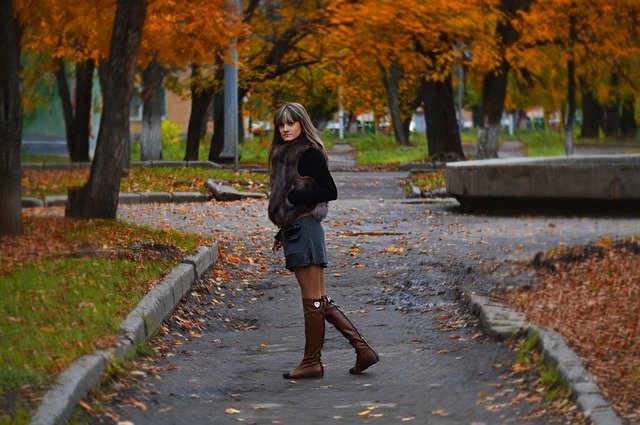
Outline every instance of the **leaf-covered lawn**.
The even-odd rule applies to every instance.
[[[522,290],[509,296],[511,302],[526,312],[528,319],[543,326],[555,329],[565,337],[572,348],[577,352],[603,392],[617,411],[629,423],[640,423],[640,239],[615,242],[605,239],[596,244],[583,247],[557,249],[541,261],[536,283],[528,290]]]
[[[442,188],[446,186],[446,179],[444,170],[436,170],[438,171],[419,173],[411,173],[411,180],[413,185],[422,189],[423,192],[427,192],[435,189]]]
[[[179,192],[183,191],[208,192],[204,184],[207,179],[213,179],[223,181],[239,190],[260,191],[266,192],[268,188],[268,178],[265,174],[249,172],[237,172],[230,170],[215,170],[184,167],[185,168],[134,168],[130,170],[130,174],[122,179],[120,190],[124,192],[143,192],[150,191]],[[32,197],[40,197],[50,195],[66,195],[68,187],[81,186],[86,182],[89,176],[89,169],[79,169],[77,170],[24,170],[22,177],[22,184],[23,196]]]
[[[0,326],[0,423],[11,422],[32,405],[34,395],[40,392],[53,377],[81,355],[113,345],[119,324],[152,286],[162,279],[181,258],[192,252],[196,246],[211,243],[201,236],[128,224],[114,220],[78,220],[61,217],[38,217],[36,211],[24,214],[24,234],[16,238],[0,237],[0,310],[3,319]]]

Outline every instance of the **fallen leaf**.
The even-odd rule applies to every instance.
[[[226,408],[224,412],[229,415],[236,414],[240,413],[240,411],[233,408]]]
[[[435,409],[437,410],[432,410],[431,413],[432,415],[437,416],[445,417],[450,415],[450,413],[445,409]]]

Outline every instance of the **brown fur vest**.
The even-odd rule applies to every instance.
[[[305,139],[298,139],[297,141],[274,146],[271,155],[270,184],[270,192],[268,211],[270,220],[279,227],[283,227],[297,219],[300,215],[309,213],[315,217],[318,221],[322,221],[326,216],[328,211],[328,202],[313,204],[302,204],[294,205],[289,202],[287,196],[291,190],[313,190],[318,186],[312,178],[299,175],[297,169],[299,159],[307,148],[313,147],[323,151],[323,147]]]

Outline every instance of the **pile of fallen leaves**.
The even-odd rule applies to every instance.
[[[509,295],[509,301],[525,312],[530,321],[555,330],[562,334],[572,348],[576,351],[606,397],[624,420],[633,423],[640,423],[640,324],[640,239],[614,242],[608,239],[603,239],[592,245],[558,249],[536,257],[535,264],[539,268],[536,282],[532,287]]]
[[[46,210],[35,209],[23,215],[24,230],[22,235],[15,237],[0,237],[0,276],[9,273],[17,267],[24,264],[43,261],[53,257],[74,255],[91,251],[115,251],[125,248],[137,248],[137,254],[154,255],[152,251],[158,251],[162,244],[173,248],[175,242],[171,233],[156,233],[153,237],[155,245],[150,245],[149,232],[143,232],[139,227],[127,225],[115,220],[82,220],[62,217],[63,212],[61,208],[51,208]],[[203,237],[196,243],[205,244],[207,239]]]

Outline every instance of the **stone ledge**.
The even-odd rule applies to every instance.
[[[561,335],[554,331],[541,328],[527,322],[523,314],[508,306],[490,300],[486,297],[468,293],[464,297],[470,311],[480,318],[482,328],[485,334],[494,339],[501,340],[519,335],[526,331],[528,338],[538,335],[538,344],[536,348],[542,355],[543,361],[559,371],[561,379],[570,390],[572,399],[591,421],[597,425],[622,425],[622,422],[608,402],[602,396],[599,389],[577,355],[570,349]]]
[[[458,200],[465,209],[477,211],[489,211],[493,209],[531,209],[537,207],[541,209],[565,209],[572,206],[578,209],[590,210],[601,204],[604,210],[626,206],[633,207],[640,205],[640,155],[597,155],[593,156],[549,157],[495,159],[448,163],[446,167],[447,191]]]
[[[213,196],[216,200],[223,201],[233,201],[252,198],[265,199],[269,197],[265,193],[247,192],[241,192],[236,190],[235,188],[217,183],[214,179],[208,179],[205,183],[205,185],[211,192]]]
[[[66,205],[67,201],[67,196],[65,195],[53,195],[51,196],[45,196],[43,200],[45,206],[62,206]]]
[[[43,200],[39,198],[33,197],[24,197],[21,199],[21,203],[22,207],[30,208],[33,207],[43,207],[45,204]]]

